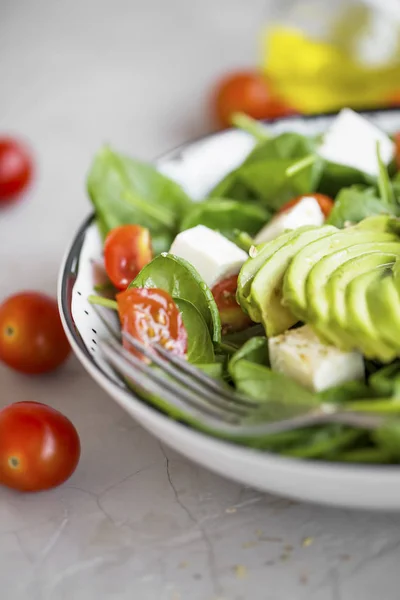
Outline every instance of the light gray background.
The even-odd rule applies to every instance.
[[[127,417],[87,376],[74,358],[60,374],[39,379],[25,378],[0,367],[0,406],[26,399],[42,401],[60,409],[74,421],[82,438],[83,454],[78,470],[65,486],[45,494],[21,495],[0,488],[0,595],[3,600],[323,600],[395,600],[399,599],[400,517],[351,512],[297,504],[242,488],[191,464],[162,446]],[[150,158],[208,129],[207,97],[210,84],[227,69],[256,64],[258,31],[265,17],[264,0],[131,0],[0,0],[0,131],[26,136],[33,146],[39,170],[36,185],[25,202],[0,213],[0,297],[27,287],[55,293],[57,272],[65,247],[89,208],[84,189],[85,174],[93,154],[104,140],[139,157]]]

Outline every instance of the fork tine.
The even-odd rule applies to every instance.
[[[244,409],[257,408],[258,404],[237,394],[234,390],[226,390],[214,380],[209,377],[185,361],[175,356],[158,344],[154,344],[147,346],[143,344],[126,332],[122,332],[122,336],[137,350],[154,363],[173,377],[188,387],[202,394],[207,394],[209,399],[215,402],[229,406],[230,410],[245,417]],[[157,357],[158,352],[163,358]]]
[[[207,397],[198,394],[183,386],[178,386],[175,382],[170,380],[153,369],[147,364],[124,348],[114,340],[102,341],[100,343],[103,351],[113,365],[117,370],[121,371],[135,382],[138,378],[138,372],[158,385],[152,393],[165,397],[165,390],[171,393],[176,400],[182,398],[186,404],[181,404],[181,409],[187,412],[187,404],[201,413],[199,416],[203,417],[204,413],[210,416],[228,423],[237,423],[239,417],[247,416],[244,414],[239,414],[230,409],[226,404],[220,406],[214,402],[210,403]]]

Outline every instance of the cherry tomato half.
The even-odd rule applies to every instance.
[[[80,456],[80,443],[78,434],[74,426],[66,417],[56,410],[43,404],[34,402],[21,402],[8,406],[0,411],[0,484],[21,491],[38,491],[55,487],[66,481],[76,469]]]
[[[187,334],[180,311],[170,295],[166,291],[155,288],[130,288],[116,295],[118,310],[122,329],[144,344],[158,343],[175,354],[182,356],[186,355],[187,345]],[[134,350],[127,340],[123,340],[125,347],[138,356],[143,356]]]
[[[27,149],[20,142],[8,137],[0,138],[0,204],[14,200],[26,187],[32,179],[33,169],[33,165],[31,157]]]
[[[70,347],[63,329],[56,301],[46,295],[35,292],[22,292],[8,298],[0,306],[0,359],[9,366],[18,371],[28,374],[39,374],[54,370],[64,362],[70,353]]]
[[[249,327],[252,323],[251,319],[243,312],[236,300],[237,281],[238,275],[234,275],[218,283],[211,289],[220,314],[222,328],[222,332],[224,335],[231,332],[240,331]]]
[[[106,239],[104,248],[105,266],[107,274],[111,281],[117,289],[124,290],[131,282],[145,265],[149,263],[152,259],[152,255],[151,240],[149,230],[138,225],[123,225],[110,231]]]
[[[311,197],[315,199],[318,203],[323,214],[327,218],[332,210],[334,205],[333,199],[323,194],[317,193],[307,194],[298,196],[289,201],[285,204],[279,209],[278,214],[286,211],[290,209],[303,199]]]
[[[396,150],[395,155],[395,159],[396,165],[398,170],[400,170],[400,132],[399,132],[395,134],[394,139]]]
[[[245,71],[233,73],[222,79],[217,86],[214,93],[215,97],[214,102],[216,116],[220,126],[227,127],[231,125],[231,118],[234,112],[242,112],[255,119],[260,119],[275,118],[295,114],[295,111],[282,100],[272,93],[269,85],[266,79],[262,74],[252,71]]]

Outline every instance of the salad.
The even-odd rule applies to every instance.
[[[259,403],[260,408],[271,400],[306,404],[339,403],[346,409],[388,415],[386,424],[373,432],[337,424],[321,425],[240,442],[288,456],[351,462],[397,463],[400,456],[400,350],[400,145],[368,120],[346,108],[337,115],[325,135],[312,137],[287,132],[271,137],[267,126],[237,114],[234,123],[254,137],[254,148],[242,163],[222,179],[202,202],[193,202],[179,185],[148,164],[118,154],[109,147],[102,148],[93,161],[87,181],[89,195],[94,207],[97,226],[104,240],[104,266],[109,280],[89,300],[118,311],[121,328],[146,344],[156,342]],[[178,414],[160,398],[147,399],[174,417],[202,428],[183,414]]]

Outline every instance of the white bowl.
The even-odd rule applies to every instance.
[[[82,225],[71,244],[60,271],[58,295],[62,321],[73,350],[87,371],[111,397],[135,419],[162,441],[194,461],[224,476],[256,488],[291,498],[331,505],[397,511],[400,507],[400,468],[396,466],[372,466],[337,464],[279,457],[267,452],[254,450],[218,440],[176,422],[126,389],[103,359],[96,343],[96,337],[109,335],[101,321],[88,303],[87,298],[93,289],[94,275],[93,262],[101,261],[101,243],[91,215]],[[157,164],[160,170],[180,183],[193,198],[200,199],[226,173],[240,163],[250,150],[253,142],[247,134],[234,129],[209,136],[185,145],[158,160]],[[317,117],[291,118],[269,124],[273,132],[296,131],[307,134],[322,132],[333,117],[326,115]],[[400,128],[400,110],[372,111],[367,116],[390,133]]]

